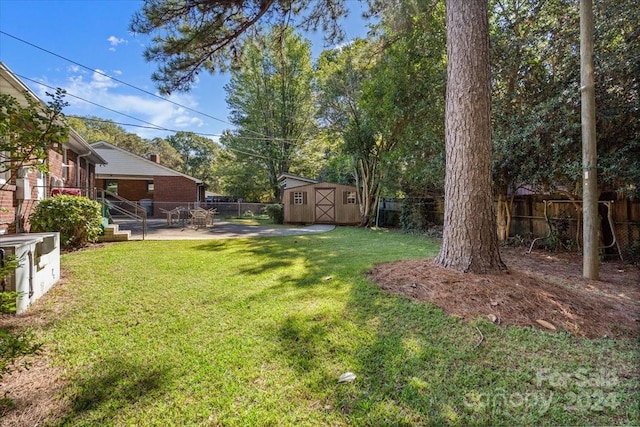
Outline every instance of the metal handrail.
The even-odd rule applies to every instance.
[[[147,212],[139,203],[128,200],[106,190],[100,188],[100,197],[103,207],[107,205],[108,211],[112,209],[129,218],[142,222],[142,238],[145,239],[147,228]],[[109,201],[106,196],[113,198],[119,202],[133,209],[133,212]],[[139,211],[142,214],[138,214]]]

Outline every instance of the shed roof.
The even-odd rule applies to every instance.
[[[106,159],[108,164],[100,167],[96,169],[96,174],[98,178],[120,178],[143,179],[150,179],[155,176],[177,176],[184,177],[198,183],[202,183],[202,180],[179,172],[155,162],[144,158],[118,147],[104,141],[100,141],[91,145],[96,152]]]
[[[356,187],[352,185],[335,183],[324,181],[319,182],[315,182],[290,188],[285,188],[284,191],[299,191],[306,190],[312,188],[331,188],[336,187],[336,188],[340,187],[344,189],[352,189],[356,190]]]
[[[300,176],[294,174],[286,173],[281,173],[278,178],[278,183],[287,179],[291,179],[312,184],[313,183],[317,183],[318,181],[313,179]]]

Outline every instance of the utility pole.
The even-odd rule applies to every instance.
[[[593,58],[594,48],[594,24],[592,0],[580,0],[580,50],[581,72],[581,116],[582,138],[583,190],[583,277],[590,279],[598,279],[599,275],[598,202],[597,165],[596,121],[595,91]]]

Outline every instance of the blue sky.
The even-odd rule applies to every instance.
[[[144,46],[150,41],[144,36],[131,34],[128,29],[132,15],[143,6],[140,0],[0,0],[0,54],[0,60],[42,99],[46,101],[45,91],[52,92],[58,86],[68,91],[67,101],[71,104],[64,112],[69,115],[92,115],[122,123],[124,128],[145,138],[164,136],[181,130],[197,132],[211,137],[234,127],[229,124],[224,88],[229,76],[202,73],[196,85],[190,92],[173,94],[169,98],[173,103],[153,96],[157,91],[150,77],[156,67],[156,63],[147,63],[143,57]],[[346,0],[353,13],[343,25],[348,39],[365,36],[367,31],[366,24],[360,17],[361,4],[354,0]],[[306,34],[313,44],[313,52],[316,56],[324,48],[321,34]],[[123,124],[150,125],[133,119],[133,117],[173,131],[168,132],[128,126]],[[72,95],[107,108],[102,108],[73,97]],[[110,79],[102,74],[116,78],[121,82]],[[118,114],[108,109],[123,113],[131,117]]]

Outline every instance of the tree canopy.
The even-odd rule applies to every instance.
[[[263,176],[271,194],[271,200],[280,201],[280,188],[277,180],[279,175],[286,172],[308,173],[313,171],[312,160],[316,154],[313,143],[316,130],[312,85],[313,72],[309,42],[304,40],[290,28],[275,27],[271,32],[265,35],[256,34],[244,45],[242,65],[232,69],[230,82],[226,87],[231,122],[238,127],[236,132],[225,136],[222,140],[226,149],[231,151],[227,157],[232,161],[239,161],[247,166],[252,165],[256,176]],[[248,162],[243,160],[250,157]]]
[[[158,148],[165,144],[170,148],[174,150],[181,161],[180,164],[176,165],[175,169],[190,176],[201,179],[209,188],[217,188],[217,178],[213,172],[213,168],[218,157],[219,148],[216,142],[209,138],[197,135],[192,132],[177,132],[176,134],[168,136],[164,139],[157,138],[154,142],[155,147]],[[160,157],[162,161],[162,153]]]
[[[215,71],[228,71],[241,56],[250,33],[250,29],[257,27],[289,26],[291,20],[297,17],[299,26],[304,29],[322,28],[327,38],[337,40],[343,35],[336,21],[347,14],[343,0],[297,0],[250,0],[192,0],[185,2],[161,0],[146,0],[141,11],[135,14],[131,23],[131,32],[153,35],[153,44],[145,50],[145,58],[149,61],[159,63],[159,69],[151,76],[158,84],[160,91],[166,94],[176,90],[186,92],[202,70]]]
[[[51,99],[46,105],[26,92],[24,93],[25,105],[13,96],[6,94],[0,94],[0,173],[9,172],[11,176],[4,180],[0,186],[6,185],[21,167],[27,166],[45,172],[47,168],[47,157],[50,149],[61,149],[62,144],[68,139],[68,129],[64,120],[63,108],[68,105],[64,100],[65,92],[58,88],[54,94],[46,93]]]

